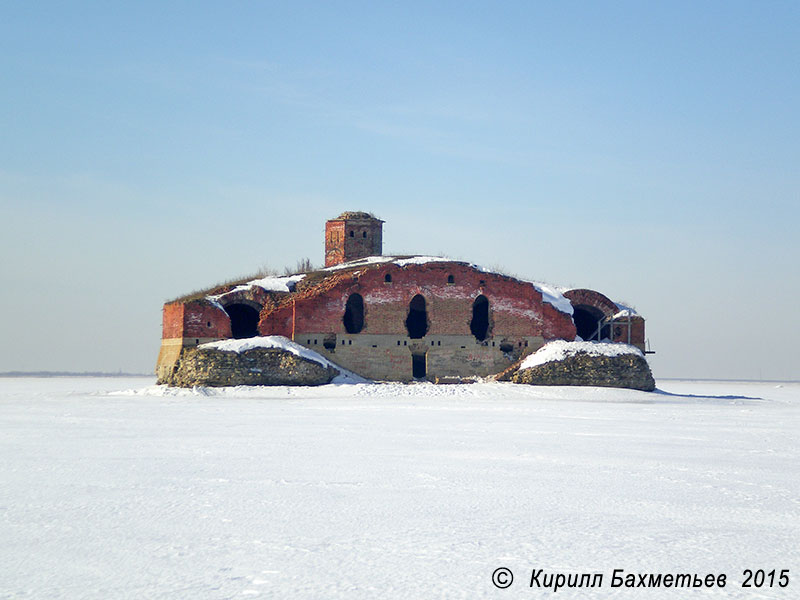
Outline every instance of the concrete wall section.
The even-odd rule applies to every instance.
[[[324,332],[309,332],[295,337],[296,342],[317,352],[344,368],[374,380],[412,381],[412,356],[416,354],[425,356],[425,379],[434,380],[438,377],[453,377],[488,376],[502,371],[521,358],[535,351],[543,345],[544,340],[537,336],[479,342],[471,335],[429,335],[422,339],[412,339],[406,336],[359,334],[332,335]]]

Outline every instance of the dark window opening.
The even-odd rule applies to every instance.
[[[346,303],[345,312],[343,318],[343,323],[347,333],[354,334],[361,332],[364,326],[364,303],[363,298],[358,292],[350,295]]]
[[[351,238],[354,237],[354,231],[350,231],[350,236]]]
[[[365,238],[367,237],[367,233],[368,232],[364,231],[362,237]]]
[[[441,346],[441,341],[438,341],[437,344],[437,346]]]
[[[454,282],[454,276],[452,275],[448,275],[447,282],[449,284],[453,284]]]
[[[259,311],[251,306],[244,304],[231,304],[224,308],[230,318],[232,338],[239,339],[254,337],[258,335],[258,331]]]
[[[416,379],[424,378],[426,375],[426,354],[412,354],[412,376]]]
[[[425,298],[421,295],[417,294],[412,299],[409,306],[409,311],[405,323],[410,339],[416,339],[422,338],[427,333],[428,327]]]
[[[472,318],[470,322],[470,330],[473,336],[479,341],[484,341],[487,337],[489,326],[489,303],[487,298],[480,294],[474,301],[472,309]]]
[[[348,345],[352,345],[352,340],[349,340],[348,343]]]
[[[208,321],[207,323],[207,327],[210,328],[212,327],[212,325],[211,321]]]
[[[392,282],[392,278],[391,274],[387,273],[384,278],[384,280],[386,283],[390,283]]]
[[[598,328],[604,316],[601,310],[591,306],[584,305],[574,306],[573,318],[576,328],[577,335],[585,341],[602,339],[608,335],[608,327],[602,328],[598,338]]]
[[[481,280],[480,279],[479,284],[481,287],[485,286],[485,280]]]

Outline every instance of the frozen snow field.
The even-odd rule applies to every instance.
[[[334,385],[315,388],[248,388],[168,390],[147,379],[72,378],[0,380],[0,598],[290,598],[800,598],[800,384],[660,381],[657,393],[591,388],[542,388],[504,384],[452,385]],[[630,573],[726,573],[725,589],[630,589],[609,587],[614,568]],[[553,590],[528,587],[533,568],[548,573],[603,573],[603,587]],[[789,587],[741,588],[744,569],[790,569]],[[503,566],[516,576],[508,589],[493,587],[492,573]]]

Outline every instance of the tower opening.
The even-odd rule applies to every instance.
[[[250,305],[238,303],[233,303],[224,308],[230,319],[231,325],[231,331],[233,338],[240,339],[254,337],[258,335],[258,331],[259,311]]]
[[[598,341],[608,335],[608,327],[603,327],[598,335],[598,328],[604,317],[603,311],[595,307],[587,305],[578,305],[574,307],[573,320],[575,324],[577,335],[585,341],[594,340]]]
[[[348,297],[343,318],[343,323],[347,333],[356,334],[362,331],[364,324],[364,304],[363,297],[357,293],[353,293]]]
[[[470,330],[473,335],[479,341],[484,341],[487,337],[489,326],[489,303],[487,298],[483,295],[479,295],[474,301],[472,309],[472,318],[470,322]]]
[[[409,305],[409,312],[405,324],[410,338],[417,339],[424,337],[428,329],[428,325],[425,298],[421,295],[417,293],[412,299]]]

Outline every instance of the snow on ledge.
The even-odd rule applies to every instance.
[[[414,256],[413,257],[397,259],[393,260],[394,264],[401,267],[409,265],[421,265],[436,262],[463,262],[446,257],[428,256],[424,256]],[[476,264],[471,266],[476,267]]]
[[[614,315],[614,319],[626,317],[633,317],[640,316],[638,312],[633,308],[620,303],[614,302],[618,309],[618,312]]]
[[[248,282],[247,286],[257,286],[267,291],[289,292],[294,291],[296,284],[307,276],[304,274],[295,275],[278,277],[271,276],[259,279]]]
[[[632,354],[643,356],[638,348],[626,344],[614,343],[586,342],[569,342],[561,340],[556,340],[546,344],[536,352],[528,356],[520,365],[520,370],[531,368],[546,363],[563,360],[579,353],[583,353],[593,356],[607,356],[612,357]]]
[[[285,292],[293,292],[297,283],[305,278],[306,274],[293,275],[280,277],[274,276],[270,276],[259,279],[252,280],[221,294],[209,295],[205,298],[224,310],[223,306],[218,302],[220,298],[236,292],[246,291],[255,286],[261,287],[264,291]]]
[[[202,344],[196,347],[203,349],[211,349],[226,352],[242,353],[248,350],[259,348],[284,350],[303,358],[316,362],[324,367],[332,367],[341,373],[333,379],[332,383],[364,383],[368,380],[331,362],[316,352],[294,342],[283,336],[262,336],[249,338],[221,340]]]
[[[553,286],[545,283],[532,281],[530,282],[534,287],[535,289],[541,293],[543,301],[549,303],[559,311],[566,314],[572,315],[574,312],[572,304],[561,292],[557,286]]]
[[[322,269],[322,271],[334,271],[361,266],[367,266],[373,264],[378,264],[392,261],[394,257],[388,256],[370,256],[363,258],[349,261],[341,263]]]
[[[278,349],[290,352],[300,357],[308,359],[327,367],[332,363],[317,353],[302,346],[282,336],[263,336],[240,339],[228,339],[205,343],[198,346],[201,349],[212,349],[227,352],[243,353],[248,350],[259,348],[268,349]]]

